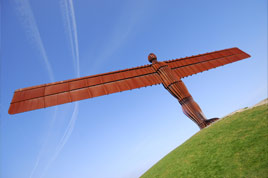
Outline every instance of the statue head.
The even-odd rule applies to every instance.
[[[157,62],[157,58],[155,54],[154,53],[150,53],[148,56],[148,61],[151,63]]]

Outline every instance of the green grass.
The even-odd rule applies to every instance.
[[[166,178],[189,177],[260,177],[268,177],[268,109],[267,105],[262,105],[224,118],[207,128],[202,130],[171,152],[146,172],[141,178]]]

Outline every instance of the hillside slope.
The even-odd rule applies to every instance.
[[[193,136],[183,144],[171,152],[146,172],[141,178],[158,178],[197,177],[268,177],[268,107],[266,104],[240,112],[224,118],[209,127],[204,129]]]

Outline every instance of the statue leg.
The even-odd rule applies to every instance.
[[[180,79],[179,81],[174,83],[167,88],[170,93],[175,97],[177,98],[182,107],[182,109],[185,115],[189,117],[192,120],[198,125],[200,129],[202,129],[209,125],[213,122],[219,119],[217,118],[215,118],[207,120],[201,109],[197,103],[194,100],[188,91],[186,87],[182,81]]]
[[[193,99],[191,96],[187,96],[189,97],[186,97],[181,100],[179,100],[180,105],[181,104],[183,112],[186,115],[197,124],[200,128],[201,129],[207,127],[206,118],[203,113],[199,106]]]

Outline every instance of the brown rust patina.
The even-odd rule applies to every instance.
[[[114,93],[153,85],[162,84],[179,102],[182,106],[183,112],[198,125],[201,129],[205,127],[216,120],[217,118],[207,120],[199,106],[193,99],[181,79],[188,76],[237,61],[250,57],[251,56],[237,48],[231,48],[218,51],[162,62],[158,62],[155,54],[149,53],[148,60],[153,64],[111,72],[89,76],[68,80],[35,86],[16,90],[10,105],[9,114],[15,114],[24,112],[48,107],[76,101]]]

